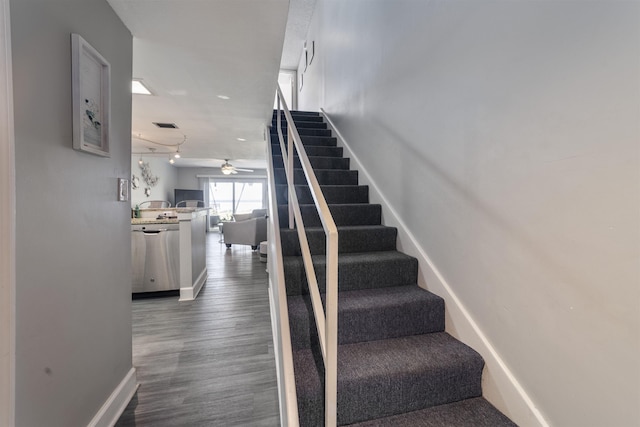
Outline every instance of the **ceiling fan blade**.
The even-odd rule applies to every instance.
[[[254,172],[254,170],[250,169],[239,168],[235,168],[236,171],[249,172]]]

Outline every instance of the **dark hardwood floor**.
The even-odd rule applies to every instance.
[[[259,254],[246,246],[235,245],[229,250],[219,242],[220,235],[212,231],[207,238],[207,257],[208,279],[197,299],[191,302],[179,302],[177,296],[133,300],[133,360],[140,388],[115,426],[129,426],[279,426],[279,418],[276,373],[271,330],[267,283],[266,264],[259,262]]]

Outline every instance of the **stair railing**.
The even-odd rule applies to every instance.
[[[270,212],[268,220],[268,255],[267,260],[270,284],[269,289],[271,306],[272,331],[274,339],[274,350],[276,358],[276,365],[278,384],[281,427],[299,427],[299,418],[290,332],[284,268],[281,248],[280,227],[272,150],[270,144],[267,144],[266,152],[268,164],[267,170],[268,184],[268,196]]]
[[[278,84],[277,89],[277,130],[288,186],[289,228],[297,230],[304,265],[325,369],[325,426],[332,427],[337,425],[337,362],[338,294],[338,235],[337,228],[317,180],[286,102]],[[326,237],[326,315],[322,302],[304,225],[294,184],[294,152],[297,152],[304,174],[322,224]],[[281,106],[286,118],[288,136],[286,145],[282,134],[281,115]]]

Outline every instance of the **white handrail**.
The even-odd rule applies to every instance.
[[[289,227],[296,227],[307,278],[325,369],[325,426],[332,427],[337,425],[337,378],[338,278],[338,235],[337,228],[317,180],[288,107],[278,85],[277,90],[278,101],[277,118],[277,131],[288,185]],[[294,147],[297,152],[307,183],[309,187],[326,236],[326,314],[323,307],[317,280],[295,189],[294,180]],[[282,106],[288,125],[288,147],[285,146],[281,123],[280,106]]]
[[[267,157],[268,195],[270,211],[269,220],[268,254],[267,261],[269,266],[270,292],[272,299],[272,326],[274,337],[274,350],[276,354],[276,366],[278,373],[278,383],[280,395],[280,418],[282,427],[299,427],[299,419],[290,333],[284,270],[281,247],[279,219],[271,148],[269,143],[267,147]]]

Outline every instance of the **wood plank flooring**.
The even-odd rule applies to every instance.
[[[259,262],[259,253],[251,251],[249,246],[235,245],[229,250],[219,242],[220,235],[214,231],[207,235],[207,257],[208,279],[197,299],[191,302],[178,302],[177,296],[133,300],[133,361],[140,387],[115,426],[134,426],[279,426],[279,416],[277,386],[268,297],[266,264]]]

